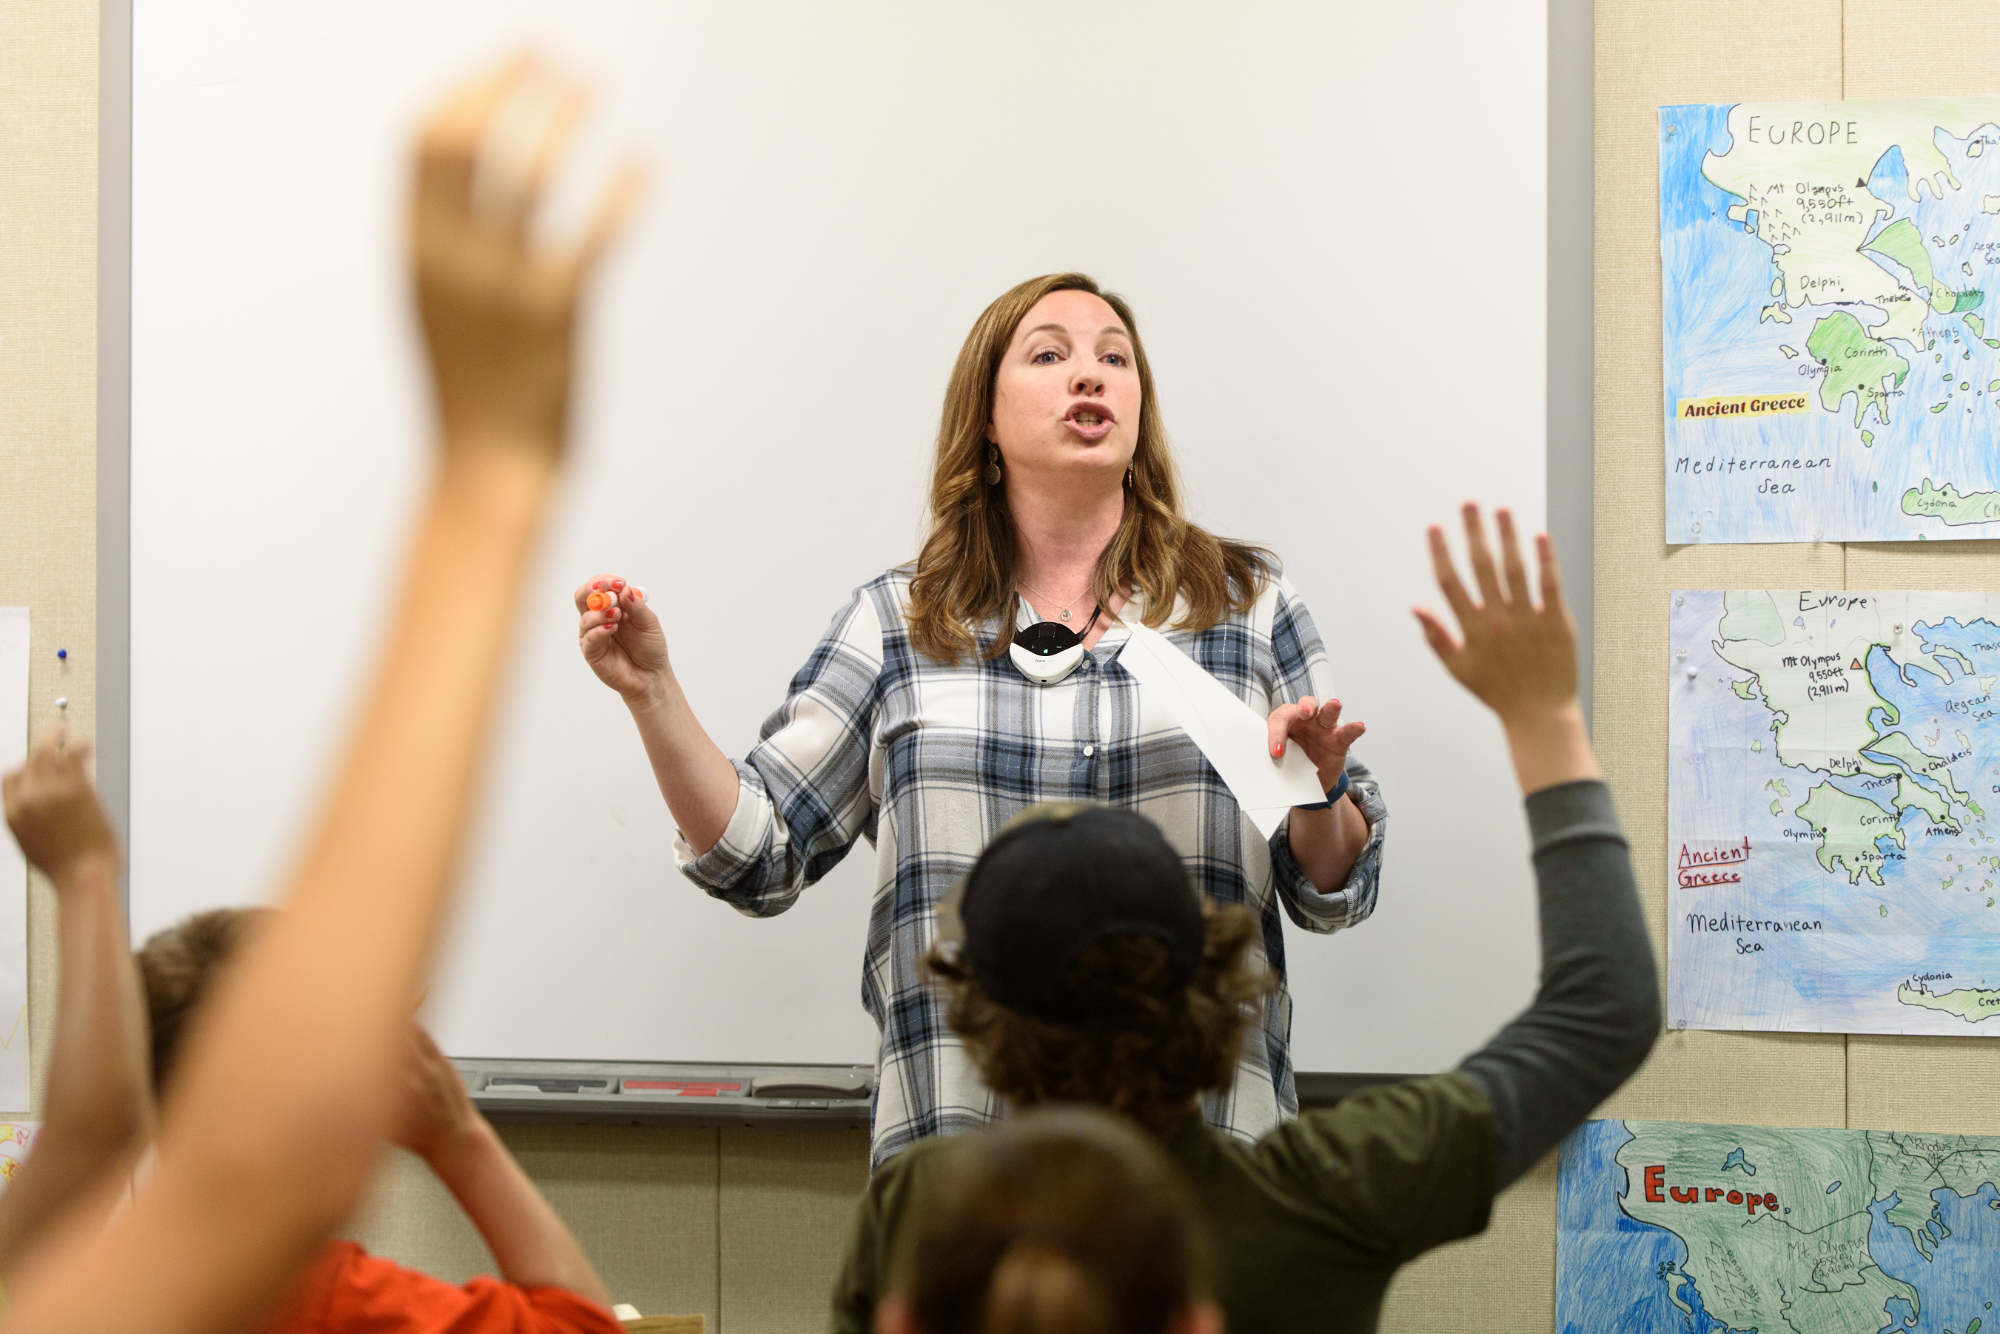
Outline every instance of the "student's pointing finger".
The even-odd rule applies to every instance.
[[[418,199],[449,214],[460,214],[470,206],[482,138],[495,112],[528,79],[534,64],[531,54],[523,49],[485,75],[452,93],[426,116],[419,131]]]
[[[567,282],[572,291],[580,288],[588,279],[603,255],[622,233],[644,194],[647,176],[644,165],[634,160],[625,163],[605,187],[591,220],[565,266]]]
[[[1508,597],[1516,609],[1532,610],[1532,598],[1511,512],[1505,508],[1499,508],[1495,515],[1501,550],[1501,561]]]
[[[1412,611],[1420,624],[1427,643],[1439,659],[1448,665],[1460,650],[1460,646],[1435,615],[1426,609],[1418,608]]]
[[[521,167],[518,189],[510,201],[506,221],[516,243],[525,242],[538,203],[581,123],[589,100],[586,90],[572,86],[559,92],[535,143]]]
[[[1559,614],[1564,612],[1563,597],[1560,572],[1551,538],[1545,533],[1537,536],[1536,545],[1544,613]]]
[[[1500,587],[1496,566],[1486,537],[1485,528],[1477,505],[1469,502],[1462,509],[1468,546],[1469,562],[1482,596],[1490,608],[1499,608],[1505,600]]]
[[[1440,590],[1461,625],[1465,624],[1473,613],[1474,607],[1455,568],[1441,527],[1433,524],[1428,530],[1428,539],[1436,579]]]

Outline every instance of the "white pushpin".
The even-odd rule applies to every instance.
[[[68,701],[66,697],[58,697],[55,702],[57,709],[66,711],[68,705]]]
[[[1699,668],[1691,663],[1686,669],[1686,675],[1689,680],[1693,680],[1699,677]]]

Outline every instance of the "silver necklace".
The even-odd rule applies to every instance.
[[[1058,607],[1058,620],[1065,623],[1072,619],[1072,610],[1091,590],[1087,588],[1068,604],[1054,603],[1053,598],[1026,584],[1024,580],[1016,580],[1022,589],[1048,604]]]

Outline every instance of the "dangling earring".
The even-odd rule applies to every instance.
[[[996,486],[1002,481],[1001,457],[996,445],[989,445],[989,455],[983,474],[983,479],[988,486]]]
[[[1124,485],[1126,490],[1131,490],[1133,486],[1134,476],[1134,465],[1128,464],[1128,468],[1124,480]]]

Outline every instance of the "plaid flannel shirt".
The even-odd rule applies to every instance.
[[[1043,687],[1023,678],[1007,656],[940,666],[912,647],[906,622],[909,570],[891,570],[862,587],[833,621],[746,759],[735,762],[741,790],[721,840],[700,856],[678,842],[680,868],[710,894],[755,917],[781,913],[866,835],[875,846],[877,872],[861,986],[861,1003],[881,1029],[871,1160],[877,1165],[918,1138],[970,1128],[992,1119],[999,1109],[945,1021],[942,998],[923,978],[919,963],[933,941],[936,907],[1010,817],[1035,802],[1089,800],[1131,807],[1153,820],[1183,857],[1195,888],[1217,902],[1246,904],[1261,917],[1263,950],[1281,981],[1259,1027],[1249,1033],[1232,1089],[1204,1099],[1209,1123],[1252,1140],[1297,1112],[1288,1046],[1291,1017],[1279,907],[1302,929],[1325,933],[1358,923],[1373,912],[1387,812],[1368,769],[1350,755],[1351,792],[1371,830],[1347,883],[1327,893],[1313,887],[1290,854],[1286,827],[1266,841],[1186,733],[1145,715],[1138,684],[1118,660],[1130,631],[1115,621],[1068,679]],[[1249,608],[1198,634],[1169,630],[1168,637],[1262,716],[1283,702],[1334,693],[1322,642],[1301,600],[1279,575]],[[1023,600],[1017,624],[1037,619]]]

